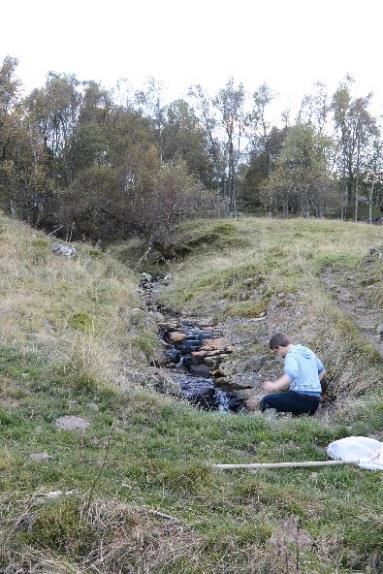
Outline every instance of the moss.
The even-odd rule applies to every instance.
[[[185,465],[180,464],[169,469],[166,475],[166,481],[170,488],[187,493],[195,493],[205,486],[212,486],[214,479],[212,472],[207,466],[197,462]]]
[[[226,311],[226,315],[230,317],[235,317],[256,318],[261,316],[266,313],[269,301],[268,299],[262,299],[258,301],[246,301],[240,302],[230,306]]]
[[[69,320],[69,324],[72,328],[80,330],[84,332],[90,332],[94,330],[95,324],[95,320],[93,316],[86,312],[78,312],[71,316]]]
[[[382,545],[383,535],[383,526],[381,520],[371,516],[362,523],[357,524],[353,523],[346,527],[344,537],[345,549],[342,553],[342,563],[348,567],[352,566],[353,570],[362,568],[369,563],[374,566],[374,570],[366,570],[373,572],[381,572],[383,568],[383,549]],[[351,553],[346,549],[352,549]]]
[[[262,517],[258,517],[253,523],[242,523],[233,528],[233,523],[223,516],[220,523],[216,528],[214,532],[210,533],[207,543],[212,551],[220,555],[227,553],[228,544],[232,545],[237,548],[248,548],[252,546],[263,546],[271,536],[272,532],[272,524]]]
[[[353,254],[347,254],[340,252],[341,253],[323,254],[319,254],[314,258],[315,262],[316,270],[319,272],[328,267],[335,271],[340,270],[346,269],[348,270],[357,268],[361,264],[362,258],[361,256]]]
[[[4,471],[6,472],[10,470],[13,466],[15,461],[15,457],[10,453],[8,449],[4,448],[0,448],[0,471]]]
[[[47,239],[41,238],[37,238],[32,241],[32,245],[34,248],[44,250],[48,248],[50,244]]]
[[[103,259],[105,258],[105,254],[102,251],[94,249],[90,249],[88,252],[89,257],[90,257],[93,259]]]
[[[373,285],[377,283],[382,281],[382,275],[377,273],[370,273],[366,275],[359,281],[362,286],[366,286]]]
[[[87,523],[81,515],[79,500],[74,497],[67,497],[69,498],[51,504],[47,503],[44,507],[36,510],[32,524],[22,537],[25,543],[35,545],[74,556],[79,556],[86,555],[90,550],[94,541],[95,531],[89,523]]]
[[[9,427],[18,426],[22,424],[22,419],[19,412],[16,411],[11,409],[5,409],[1,407],[0,408],[0,426],[5,427]]]
[[[218,234],[224,235],[225,236],[229,235],[233,235],[237,233],[237,228],[235,224],[227,222],[217,224],[213,226],[212,232]]]
[[[42,238],[36,238],[31,242],[30,255],[30,260],[32,263],[37,265],[46,263],[48,254],[49,253],[48,248],[50,244],[46,239]]]

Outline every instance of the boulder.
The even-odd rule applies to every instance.
[[[245,372],[258,371],[262,368],[269,358],[268,356],[264,355],[265,356],[256,357],[252,357],[243,362],[242,367],[243,371]]]
[[[208,328],[210,327],[213,320],[211,317],[208,317],[204,318],[198,318],[198,326],[202,328]]]
[[[217,386],[224,389],[226,391],[230,391],[230,392],[243,390],[247,389],[251,389],[254,387],[248,381],[244,380],[243,381],[239,380],[230,380],[230,381],[222,379],[217,379],[215,382]]]
[[[77,255],[76,248],[57,243],[54,243],[52,247],[52,252],[56,255],[63,255],[69,258],[73,258]]]
[[[164,320],[164,318],[163,314],[157,311],[153,311],[149,312],[149,314],[157,323],[161,323],[162,324]]]
[[[233,390],[232,393],[235,397],[244,401],[245,401],[249,400],[258,396],[253,388],[251,388],[247,389]]]
[[[213,370],[217,368],[222,360],[222,355],[217,355],[219,356],[212,357],[208,357],[204,358],[204,363],[209,366],[210,369]]]
[[[138,308],[133,308],[128,311],[126,316],[130,324],[135,325],[139,325],[143,322],[144,322],[147,316],[147,314],[143,309],[136,307]]]
[[[206,364],[202,363],[200,364],[192,364],[190,368],[190,371],[194,374],[199,376],[209,378],[212,374],[214,377],[214,373],[210,373],[210,367]]]
[[[165,331],[177,330],[179,327],[179,325],[177,321],[175,320],[171,320],[173,321],[161,321],[158,323],[158,327]]]
[[[226,356],[234,351],[234,347],[230,346],[227,346],[222,349],[210,350],[203,350],[203,348],[197,351],[192,352],[192,356],[195,358],[199,358],[201,359],[214,357],[219,356]]]
[[[142,274],[141,272],[141,279],[143,283],[147,283],[152,281],[152,276],[148,273],[143,272]]]
[[[171,331],[168,335],[167,337],[170,342],[175,343],[180,343],[187,339],[187,335],[184,333],[180,331]]]
[[[155,375],[154,386],[155,390],[160,393],[177,397],[181,397],[182,394],[179,383],[166,373],[166,371],[157,371]]]
[[[214,339],[205,339],[203,345],[200,350],[221,350],[225,347],[225,343],[223,338],[218,338]]]
[[[198,351],[193,351],[192,354],[193,357],[202,359],[208,357],[212,357],[216,356],[220,354],[220,351],[218,350],[200,350]]]

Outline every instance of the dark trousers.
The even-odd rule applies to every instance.
[[[313,415],[316,411],[319,405],[319,398],[300,394],[293,391],[289,391],[285,392],[275,393],[265,396],[260,403],[260,408],[262,412],[271,408],[275,409],[279,412],[289,412],[295,415],[306,414]]]

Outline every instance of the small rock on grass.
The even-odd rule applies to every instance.
[[[39,462],[40,462],[52,459],[52,457],[46,452],[43,452],[39,453],[31,453],[29,456],[29,457],[32,461]]]
[[[86,429],[89,425],[89,421],[81,417],[75,416],[63,416],[55,420],[55,426],[61,430],[76,431],[82,431]]]
[[[99,412],[99,406],[95,403],[88,403],[88,405],[87,405],[89,410],[93,412]]]
[[[71,257],[75,257],[77,254],[76,249],[73,247],[57,243],[54,243],[52,247],[52,252],[57,255],[63,255],[69,258]]]
[[[39,496],[48,500],[53,500],[59,498],[63,496],[70,496],[72,495],[76,492],[72,490],[71,491],[67,491],[57,490],[58,491],[54,491],[44,492],[40,493]]]

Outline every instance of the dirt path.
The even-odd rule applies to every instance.
[[[376,305],[369,294],[370,285],[362,286],[359,284],[355,275],[351,272],[335,271],[329,267],[323,271],[322,278],[324,284],[336,301],[340,309],[350,316],[365,337],[383,358],[383,341],[377,331],[377,327],[383,323],[382,312]]]

